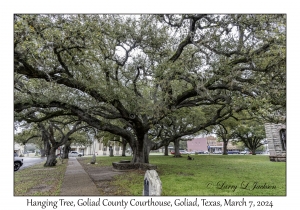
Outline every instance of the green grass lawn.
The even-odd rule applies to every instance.
[[[181,158],[175,158],[171,156],[164,156],[154,155],[150,157],[150,164],[157,165],[158,169],[157,171],[160,177],[162,183],[163,189],[162,195],[167,196],[194,196],[203,195],[212,196],[216,195],[221,196],[272,196],[270,195],[282,196],[286,196],[286,163],[280,162],[270,162],[268,156],[262,155],[229,155],[225,156],[219,155],[193,155],[194,160],[188,161],[185,155]],[[133,171],[117,177],[113,184],[120,186],[126,186],[129,195],[141,195],[143,188],[143,182],[144,174],[138,171]],[[130,157],[98,157],[98,162],[102,165],[111,165],[111,162],[118,161],[122,159],[130,159]]]
[[[63,180],[68,160],[65,160],[63,165],[59,160],[55,167],[44,167],[43,165],[44,163],[37,164],[33,166],[14,172],[14,196],[58,196],[60,192],[61,185]]]
[[[157,172],[162,182],[162,196],[227,196],[286,196],[286,163],[282,162],[270,162],[268,156],[262,155],[229,155],[225,156],[221,155],[191,155],[195,159],[188,161],[186,155],[181,158],[175,158],[172,156],[154,155],[150,155],[150,163],[158,166]],[[47,195],[54,196],[59,195],[60,189],[67,164],[67,159],[62,165],[58,160],[58,165],[52,168],[44,167],[42,163],[14,173],[14,196],[35,195]],[[144,171],[137,170],[135,171],[127,172],[115,178],[110,184],[115,185],[121,190],[122,195],[142,196],[143,186]],[[122,157],[118,156],[112,157],[104,156],[97,156],[97,164],[89,166],[94,167],[111,166],[113,162],[117,162],[121,160],[130,160],[132,157]],[[87,163],[91,161],[90,157],[81,159]]]

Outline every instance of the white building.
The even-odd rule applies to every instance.
[[[110,146],[113,150],[113,155],[117,156],[122,155],[122,145],[118,142],[112,141],[108,143],[108,146],[105,146],[100,139],[100,143],[99,141],[95,139],[94,142],[95,143],[88,146],[87,146],[76,144],[71,144],[71,151],[76,151],[82,153],[84,154],[82,155],[93,155],[94,153],[97,155],[101,155],[108,156],[110,155],[109,150]]]

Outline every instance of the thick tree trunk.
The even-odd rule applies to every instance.
[[[45,149],[45,154],[47,158],[50,154],[51,146],[49,143],[50,142],[47,142],[47,145]]]
[[[179,151],[179,143],[180,141],[181,140],[177,139],[174,141],[175,153],[174,157],[182,157]]]
[[[223,140],[223,151],[222,155],[228,155],[227,150],[228,141],[227,140]]]
[[[40,151],[41,153],[41,157],[46,157],[46,153],[45,149],[41,149]]]
[[[113,147],[111,146],[109,146],[109,156],[111,157],[115,156],[113,154]]]
[[[44,167],[48,167],[55,166],[57,162],[56,157],[56,153],[55,155],[56,149],[59,147],[55,146],[57,147],[53,147],[49,150],[49,154],[47,155],[47,159],[45,165],[44,163]]]
[[[43,152],[42,157],[47,157],[50,153],[51,145],[49,143],[49,141],[48,141],[46,136],[41,137],[43,138],[44,144],[44,148]]]
[[[252,155],[256,155],[256,149],[252,150],[251,149]]]
[[[149,135],[145,134],[143,139],[139,139],[136,143],[135,145],[131,145],[133,152],[133,157],[131,162],[134,163],[149,163],[149,155],[151,147],[151,143],[148,138],[148,136]]]
[[[122,156],[126,156],[126,147],[127,143],[125,139],[122,138]]]
[[[165,145],[164,148],[165,146],[164,156],[168,156],[169,155],[168,152],[168,146],[170,145]]]
[[[67,143],[64,147],[62,151],[62,158],[64,159],[68,159],[68,155],[70,151],[71,147],[70,148],[70,143]]]

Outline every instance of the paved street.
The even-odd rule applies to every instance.
[[[42,162],[45,162],[46,160],[45,156],[44,158],[36,157],[22,157],[23,159],[23,166],[18,170],[22,170],[26,168]]]

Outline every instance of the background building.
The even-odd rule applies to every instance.
[[[208,137],[195,138],[190,141],[187,141],[187,150],[188,152],[197,151],[207,151],[211,153],[222,153],[223,151],[223,142],[219,142],[216,137],[212,136],[206,136]],[[227,149],[228,151],[235,150],[239,150],[237,146],[232,144],[230,143],[232,142],[228,142]]]
[[[278,162],[283,161],[285,162],[286,160],[286,125],[282,124],[280,124],[266,123],[265,126],[266,136],[268,144],[268,147],[270,155],[270,160]]]
[[[208,149],[207,138],[205,137],[201,137],[203,138],[195,138],[190,141],[187,141],[187,150],[188,152],[197,151],[208,151]]]

